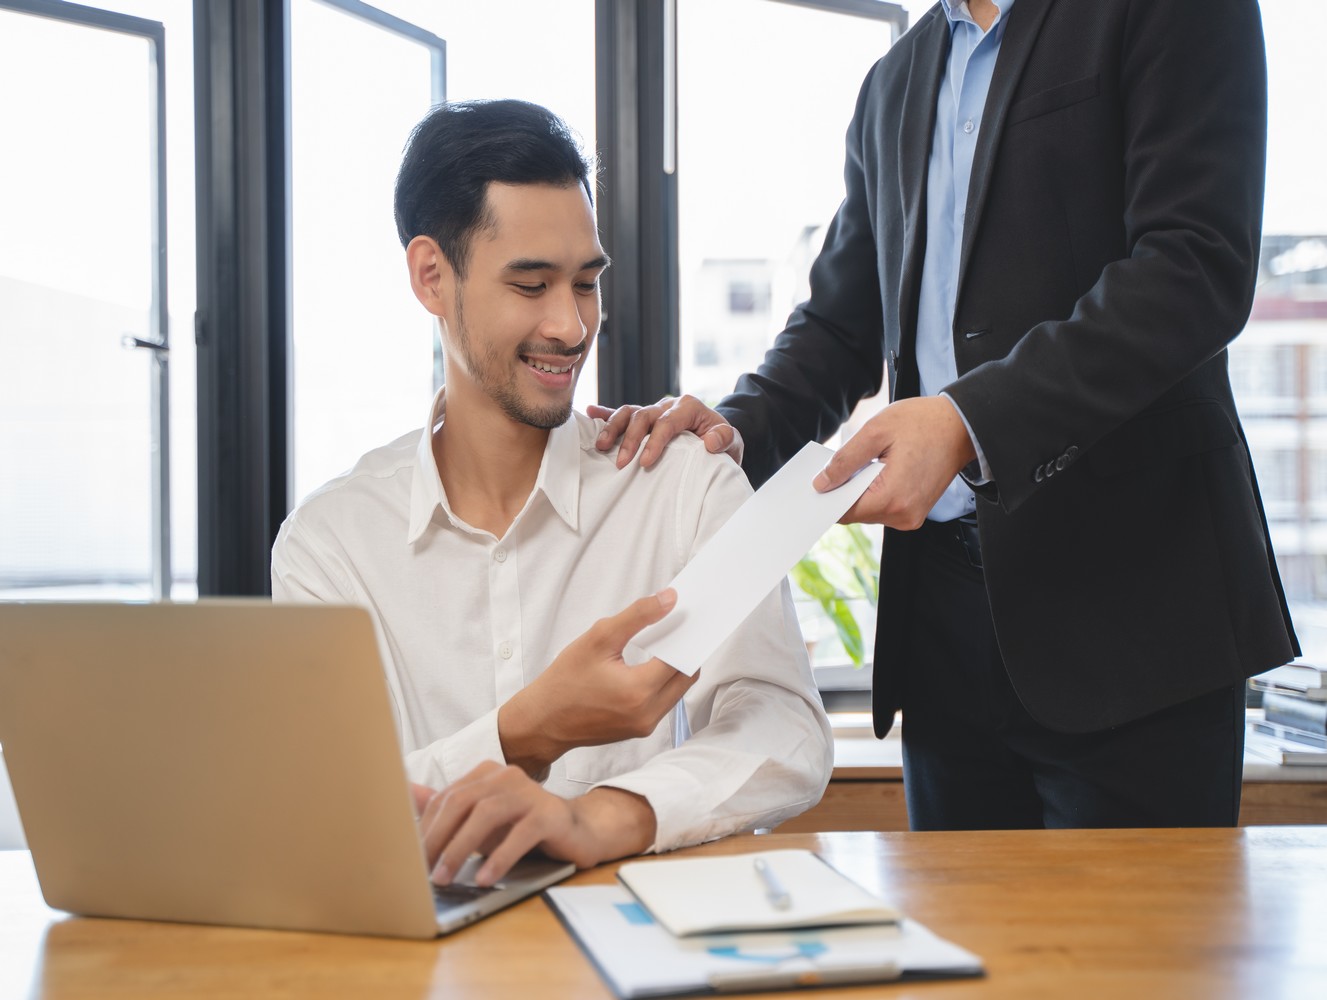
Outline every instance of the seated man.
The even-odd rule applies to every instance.
[[[409,776],[414,782],[433,881],[445,885],[474,850],[488,855],[478,881],[490,884],[531,848],[585,866],[650,849],[662,851],[780,822],[818,802],[832,765],[830,729],[814,685],[786,584],[766,598],[692,679],[656,659],[629,667],[622,654],[635,632],[665,616],[676,596],[662,589],[751,492],[738,466],[691,438],[672,448],[653,469],[619,468],[593,445],[603,424],[572,412],[573,388],[601,323],[599,277],[609,263],[597,237],[588,166],[564,124],[544,109],[520,101],[442,104],[415,127],[397,179],[394,209],[414,294],[438,322],[447,376],[422,429],[366,454],[352,469],[314,492],[286,519],[273,549],[273,597],[362,604],[375,618]]]

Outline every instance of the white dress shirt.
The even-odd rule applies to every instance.
[[[533,491],[502,539],[470,526],[452,512],[434,461],[431,435],[445,417],[445,389],[434,400],[427,426],[365,455],[352,469],[312,493],[284,522],[273,550],[272,579],[275,600],[344,602],[367,607],[375,622],[409,778],[436,789],[458,779],[483,760],[503,761],[496,711],[597,620],[663,588],[752,492],[738,466],[725,456],[709,455],[697,437],[679,437],[650,471],[633,460],[624,470],[593,445],[602,423],[578,414],[551,432]],[[605,784],[646,798],[657,817],[656,852],[786,820],[819,801],[832,767],[831,737],[786,583],[768,596],[706,663],[684,700],[684,713],[673,712],[646,738],[571,750],[553,764],[543,787],[568,798]]]

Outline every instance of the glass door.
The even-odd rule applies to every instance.
[[[0,1],[0,129],[8,154],[0,159],[0,522],[0,598],[160,599],[170,596],[170,540],[164,123],[164,31],[158,22],[49,0]]]
[[[294,501],[351,465],[360,454],[424,423],[428,402],[441,376],[433,326],[411,294],[391,211],[395,176],[410,129],[444,94],[446,48],[442,37],[358,0],[290,0],[291,252],[294,462]]]

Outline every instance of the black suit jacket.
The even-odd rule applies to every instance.
[[[1078,733],[1114,726],[1287,661],[1297,650],[1227,372],[1226,344],[1243,328],[1251,306],[1259,251],[1266,129],[1265,61],[1258,6],[1251,0],[1018,0],[1007,22],[981,126],[967,207],[953,334],[959,378],[946,389],[970,422],[994,476],[979,492],[978,515],[988,594],[1000,647],[1012,682],[1031,715],[1052,729]],[[951,35],[939,7],[925,14],[873,69],[864,83],[847,137],[846,194],[811,273],[811,296],[792,316],[757,372],[744,377],[719,409],[744,434],[748,475],[761,483],[809,439],[825,440],[887,373],[891,400],[918,393],[915,336],[926,218],[925,187],[937,96]],[[883,735],[906,696],[896,684],[909,620],[911,534],[889,530],[884,545],[874,684],[875,728]]]

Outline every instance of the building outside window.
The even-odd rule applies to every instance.
[[[1245,331],[1230,349],[1232,380],[1263,497],[1277,560],[1307,655],[1318,659],[1327,653],[1323,640],[1327,602],[1327,505],[1327,393],[1323,393],[1323,360],[1327,355],[1327,234],[1264,234],[1255,306]]]

